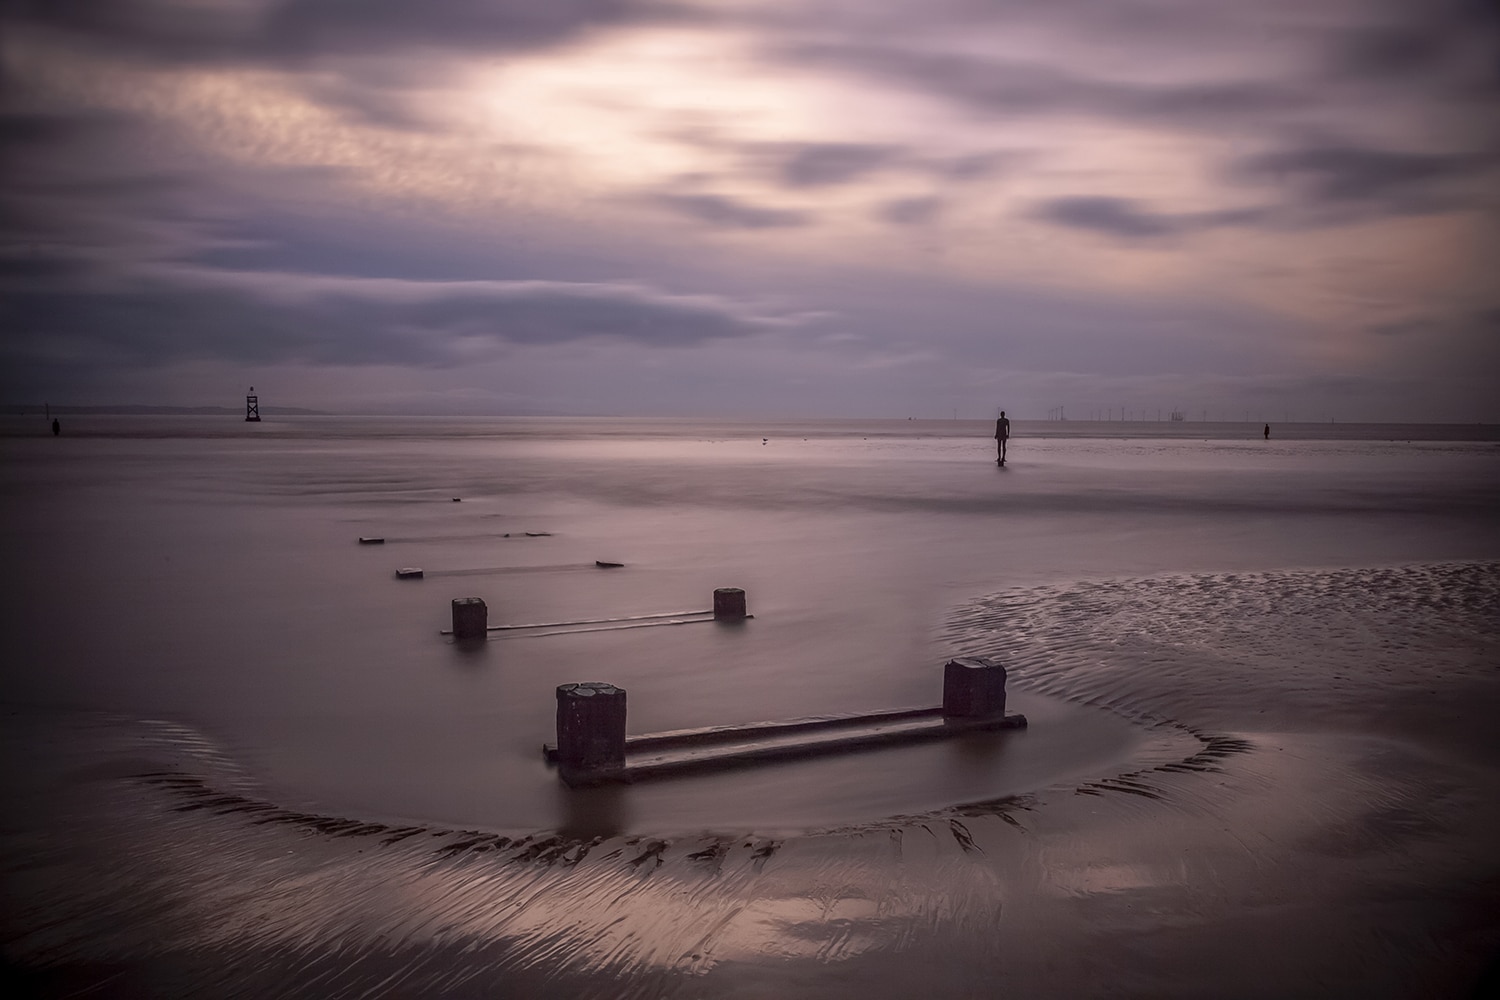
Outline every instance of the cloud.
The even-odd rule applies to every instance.
[[[652,23],[683,17],[684,11],[666,4],[623,0],[426,0],[418,5],[399,0],[253,0],[213,4],[159,0],[19,0],[8,5],[7,19],[14,25],[45,29],[153,62],[202,63],[304,64],[322,57],[354,55],[364,57],[423,48],[487,52],[531,50],[564,44],[596,29],[635,23]]]
[[[749,148],[753,153],[771,156],[775,162],[774,177],[780,185],[793,189],[821,188],[858,182],[881,171],[899,171],[949,182],[980,180],[993,175],[1007,162],[1017,158],[1014,154],[982,153],[954,156],[934,156],[922,148],[888,144],[815,142],[807,143],[757,144]]]
[[[81,363],[164,364],[194,359],[230,359],[260,363],[305,363],[331,365],[398,364],[426,367],[452,367],[495,354],[507,345],[561,344],[604,338],[648,348],[692,346],[715,340],[743,338],[796,324],[797,318],[767,315],[724,297],[674,294],[635,283],[531,281],[478,281],[450,282],[317,277],[160,266],[101,280],[89,295],[72,288],[19,288],[0,300],[0,321],[16,333],[5,347],[16,365],[66,356]]]
[[[766,229],[802,226],[813,222],[812,214],[800,211],[759,207],[726,196],[711,194],[687,194],[665,193],[654,196],[651,201],[678,213],[720,228],[739,229]]]
[[[107,110],[48,111],[0,109],[0,278],[22,272],[58,276],[71,269],[87,276],[105,268],[123,268],[142,261],[180,260],[243,242],[237,220],[252,214],[244,199],[248,170],[221,164],[210,170],[193,157],[181,155],[182,147],[156,123],[134,115]],[[266,189],[281,193],[320,189],[348,178],[342,167],[259,167],[254,178]]]
[[[938,150],[924,143],[803,141],[799,142],[741,141],[721,129],[698,126],[670,129],[664,135],[696,152],[731,159],[737,168],[735,180],[754,183],[769,183],[781,189],[798,191],[853,184],[880,173],[899,174],[952,184],[984,180],[1025,161],[1025,156],[1013,150],[987,150],[954,154]],[[702,172],[691,172],[680,177],[685,183],[706,183],[713,175]]]
[[[1355,28],[1339,38],[1337,55],[1342,68],[1356,75],[1381,77],[1394,76],[1404,77],[1428,71],[1440,65],[1453,48],[1454,39],[1442,31],[1415,29],[1407,24]]]
[[[718,155],[727,155],[739,161],[745,176],[755,179],[768,179],[779,187],[791,189],[810,189],[844,184],[861,179],[879,170],[912,159],[907,151],[896,145],[846,142],[742,142],[726,136],[721,130],[698,127],[674,130],[669,134],[674,140],[696,150]]]
[[[928,196],[897,199],[886,202],[879,210],[879,216],[888,222],[899,225],[915,225],[930,221],[937,216],[942,206],[942,199]]]
[[[1392,372],[1437,372],[1456,379],[1486,383],[1489,398],[1494,394],[1494,372],[1500,369],[1500,306],[1442,303],[1439,308],[1386,319],[1365,326],[1364,331],[1372,340],[1378,341],[1385,354],[1385,367]]]
[[[1500,166],[1500,158],[1472,152],[1417,152],[1376,148],[1332,140],[1317,139],[1240,159],[1231,164],[1231,172],[1241,178],[1290,186],[1301,203],[1315,207],[1342,209],[1358,208],[1377,214],[1409,214],[1441,210],[1454,204],[1455,184]]]
[[[1122,239],[1149,240],[1182,235],[1218,227],[1265,223],[1272,215],[1264,209],[1250,208],[1191,213],[1157,213],[1142,209],[1136,200],[1101,196],[1074,196],[1046,200],[1034,207],[1031,214],[1036,218],[1065,227],[1094,232]]]
[[[809,143],[789,148],[779,171],[781,181],[789,187],[800,188],[818,187],[840,184],[862,177],[880,168],[892,160],[896,150],[889,146],[843,143]]]
[[[990,115],[1029,116],[1085,115],[1142,122],[1187,124],[1208,127],[1223,124],[1223,116],[1269,115],[1294,110],[1305,104],[1306,95],[1279,81],[1256,79],[1146,84],[1058,69],[1053,65],[878,43],[865,44],[812,43],[789,46],[780,54],[789,61],[831,66],[877,80],[885,86],[923,93]]]
[[[1039,218],[1065,226],[1127,238],[1157,237],[1176,233],[1180,229],[1169,217],[1140,211],[1131,200],[1109,197],[1085,196],[1053,199],[1039,205],[1034,214]]]
[[[0,30],[26,42],[40,40],[74,64],[102,56],[156,69],[180,70],[241,68],[282,72],[284,86],[365,123],[389,129],[439,132],[441,125],[421,98],[422,90],[458,73],[467,60],[538,53],[575,44],[600,33],[644,26],[674,24],[694,18],[689,7],[656,0],[421,0],[220,0],[7,0],[0,12]]]
[[[957,182],[983,179],[992,176],[1008,165],[1013,164],[1021,158],[1014,154],[978,153],[931,161],[926,166],[939,179]]]
[[[1473,371],[1494,326],[1436,322],[1360,337],[1371,324],[1496,305],[1479,274],[1495,239],[1489,179],[1500,151],[1494,18],[1478,0],[1342,0],[1311,13],[1301,0],[1239,5],[1182,0],[933,0],[879,3],[676,0],[0,0],[0,315],[5,385],[18,386],[50,364],[55,387],[88,368],[100,393],[137,375],[177,393],[176,371],[283,365],[333,382],[350,372],[438,391],[505,385],[543,407],[577,407],[577,386],[608,387],[638,357],[662,377],[650,394],[621,385],[613,407],[736,404],[869,414],[939,398],[982,369],[1084,370],[1096,383],[1171,370],[1185,387],[1223,372],[1310,371],[1334,359],[1357,374],[1462,348]],[[1299,239],[1196,239],[1234,229],[1295,232]],[[908,228],[870,239],[871,221]],[[924,364],[860,362],[923,356]],[[759,306],[769,290],[788,306]]]
[[[1421,2],[1389,1],[1371,6],[1366,20],[1329,30],[1326,47],[1332,72],[1339,76],[1376,82],[1395,82],[1408,90],[1414,83],[1440,87],[1456,96],[1491,97],[1500,86],[1500,9],[1481,0],[1425,0]]]
[[[1070,196],[1044,200],[1031,209],[1031,216],[1061,226],[1132,240],[1159,240],[1222,227],[1242,226],[1288,229],[1345,224],[1349,220],[1443,212],[1483,205],[1484,195],[1476,188],[1500,175],[1500,150],[1425,152],[1387,149],[1317,136],[1282,145],[1277,149],[1234,158],[1222,168],[1225,179],[1240,185],[1250,184],[1266,200],[1255,206],[1182,213],[1148,211],[1138,199],[1104,196]]]
[[[414,79],[418,72],[402,75],[380,74],[361,67],[357,72],[327,73],[308,73],[300,81],[299,91],[305,99],[332,110],[342,119],[378,129],[419,132],[439,132],[446,126],[427,100],[422,88],[432,82],[430,72],[425,80]]]

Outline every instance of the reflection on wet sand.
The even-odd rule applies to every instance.
[[[7,956],[42,993],[320,995],[598,997],[797,996],[1465,996],[1500,943],[1494,915],[1500,879],[1491,836],[1500,819],[1494,742],[1462,726],[1425,730],[1429,717],[1495,716],[1500,565],[1448,564],[1385,569],[1161,578],[1009,592],[974,602],[953,614],[948,637],[962,647],[1011,659],[1017,685],[1073,695],[1129,717],[1151,734],[1124,763],[1101,773],[982,802],[803,833],[632,834],[628,789],[562,791],[563,829],[519,834],[321,815],[264,802],[234,764],[192,733],[100,719],[53,722],[50,737],[11,719],[7,737],[50,750],[39,770],[8,791],[28,808],[6,820]],[[1314,662],[1297,652],[1316,630],[1340,635]],[[958,749],[955,761],[986,759],[979,745]]]

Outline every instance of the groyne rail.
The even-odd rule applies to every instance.
[[[739,588],[717,588],[713,595],[713,607],[708,609],[599,618],[588,618],[549,622],[488,625],[488,605],[481,597],[456,598],[451,602],[452,628],[440,630],[441,635],[450,635],[461,641],[483,640],[491,633],[515,633],[524,635],[541,636],[708,622],[738,623],[755,617],[746,612],[745,592]]]
[[[597,682],[566,684],[558,688],[557,742],[543,745],[544,759],[558,766],[562,780],[570,786],[628,783],[685,774],[950,738],[967,733],[1025,728],[1025,716],[1005,713],[1005,669],[996,662],[980,658],[958,658],[944,665],[944,703],[938,706],[679,730],[634,736],[625,736],[626,691],[612,684]]]

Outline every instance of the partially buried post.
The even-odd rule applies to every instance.
[[[626,733],[626,690],[604,682],[567,683],[557,687],[557,757],[561,779],[571,786],[594,784],[608,779],[624,769]]]
[[[989,659],[980,657],[960,657],[946,662],[944,669],[943,700],[943,715],[945,719],[966,720],[1003,717],[1006,704],[1006,671],[1003,666]]]
[[[487,604],[481,597],[456,598],[452,602],[452,630],[456,640],[465,640],[484,639],[487,634]]]
[[[716,621],[741,621],[747,617],[746,598],[744,590],[740,588],[719,588],[714,591],[713,598],[713,616]]]

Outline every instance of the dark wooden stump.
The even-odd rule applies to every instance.
[[[461,640],[485,639],[487,632],[487,604],[481,597],[456,598],[452,602],[452,627],[455,638]]]
[[[943,713],[945,718],[968,719],[999,717],[1004,715],[1006,700],[1006,669],[990,659],[975,657],[963,657],[947,661],[944,670]]]
[[[716,620],[727,621],[739,621],[747,617],[745,592],[739,588],[719,588],[714,591],[713,615]]]
[[[623,769],[625,764],[626,690],[604,682],[567,683],[557,687],[557,758],[562,779],[571,786],[594,784]]]

